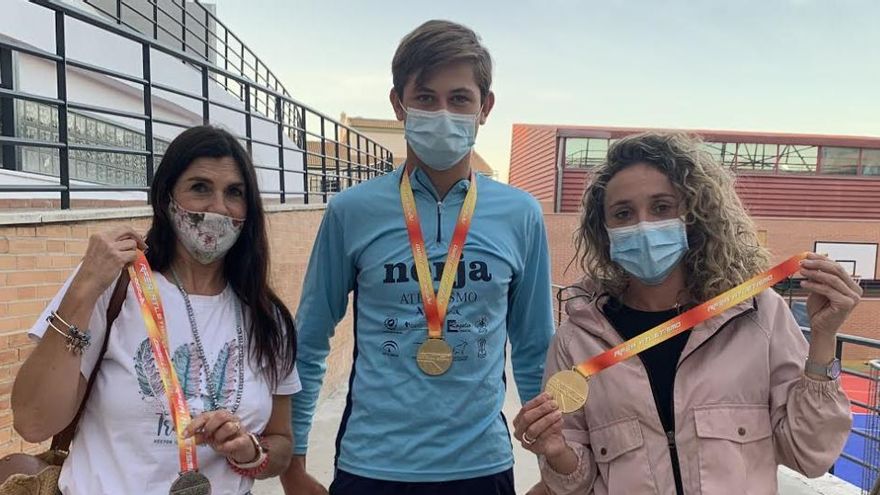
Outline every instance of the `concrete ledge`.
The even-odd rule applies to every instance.
[[[861,495],[861,489],[841,479],[827,473],[821,477],[813,479],[809,479],[785,467],[780,466],[778,472],[779,488],[778,495]]]
[[[64,210],[28,211],[16,211],[0,213],[0,226],[10,225],[65,223],[69,222],[116,219],[125,218],[140,218],[152,216],[152,208],[148,206],[139,206],[137,207],[105,208],[99,209]],[[326,209],[326,204],[271,204],[264,206],[266,213],[274,213],[296,211],[316,211]]]
[[[288,203],[282,204],[275,204],[263,205],[266,213],[284,212],[293,211],[307,211],[326,210],[327,205],[322,203],[314,204]]]
[[[100,220],[124,218],[135,218],[148,217],[152,215],[152,209],[146,205],[142,207],[132,207],[97,209],[41,211],[27,211],[0,213],[0,225],[43,224],[95,220]]]

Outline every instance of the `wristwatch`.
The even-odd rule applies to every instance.
[[[829,364],[823,364],[817,363],[808,359],[805,364],[805,372],[829,378],[831,380],[837,379],[841,373],[841,363],[839,359],[835,358]]]

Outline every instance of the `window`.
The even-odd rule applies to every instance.
[[[735,165],[737,154],[737,143],[715,142],[706,142],[703,146],[703,150],[710,154],[716,162],[731,168]]]
[[[309,193],[332,193],[340,191],[339,179],[335,177],[324,177],[317,175],[309,175]]]
[[[818,159],[818,147],[809,145],[779,145],[779,171],[787,173],[815,173]]]
[[[718,163],[722,163],[722,143],[704,142],[702,147],[705,152],[711,155],[714,162]]]
[[[565,167],[570,168],[592,168],[604,162],[607,155],[610,140],[602,138],[567,138],[565,144]]]
[[[829,147],[822,146],[821,151],[821,166],[820,173],[832,175],[856,175],[858,168],[859,152],[859,148]]]
[[[4,129],[4,107],[6,107],[5,101],[0,100],[0,135],[6,135],[4,134],[7,130],[11,136],[12,132],[13,134],[13,129]],[[13,164],[4,165],[4,157],[6,149],[1,143],[0,146],[0,170],[7,167],[12,168]],[[11,149],[11,145],[9,148]]]
[[[771,172],[775,171],[776,162],[778,150],[778,146],[774,144],[750,143],[738,143],[736,150],[736,169],[739,170],[761,172]]]
[[[70,178],[103,184],[121,186],[146,186],[146,158],[141,156],[114,153],[74,150],[69,153]],[[105,146],[118,148],[144,150],[145,139],[142,132],[130,129],[110,121],[103,121],[86,115],[68,112],[68,141],[75,144]],[[17,134],[28,139],[52,142],[58,141],[58,110],[52,106],[34,102],[19,100]],[[58,151],[50,148],[21,147],[21,168],[26,171],[58,177],[60,173],[60,161]],[[154,138],[154,153],[159,155],[167,149],[167,141]]]
[[[870,176],[880,176],[880,149],[862,149],[862,174]]]

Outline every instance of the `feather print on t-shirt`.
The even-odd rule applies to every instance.
[[[211,380],[216,388],[213,392],[213,396],[211,400],[214,406],[220,408],[230,408],[233,404],[237,389],[238,369],[238,346],[236,340],[231,340],[222,347],[212,368],[211,373]]]
[[[141,394],[145,398],[159,398],[164,396],[164,390],[161,379],[152,351],[149,339],[145,339],[141,344],[138,349],[135,356],[135,369]]]
[[[182,391],[188,400],[195,398],[199,396],[203,363],[195,349],[195,344],[192,343],[179,346],[176,350],[172,359]]]
[[[239,355],[240,350],[236,339],[224,343],[217,356],[212,367],[207,367],[201,358],[194,343],[184,344],[176,348],[171,359],[182,390],[190,405],[192,414],[217,409],[232,409],[238,389]],[[149,340],[144,338],[135,355],[135,371],[141,396],[145,399],[154,399],[157,413],[167,409],[164,389]],[[202,400],[201,407],[191,402],[200,396]],[[211,386],[205,385],[206,375],[211,377]]]

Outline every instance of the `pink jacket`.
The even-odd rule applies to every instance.
[[[803,375],[808,346],[782,297],[769,290],[694,328],[681,356],[674,386],[675,433],[673,446],[679,456],[684,494],[722,494],[777,495],[777,465],[782,464],[813,478],[822,474],[837,460],[849,433],[851,422],[849,402],[839,381],[815,381]],[[578,469],[567,477],[554,472],[544,460],[539,458],[543,480],[555,494],[642,494],[675,495],[670,442],[661,425],[646,372],[640,360],[634,357],[602,371],[591,379],[586,407],[564,417],[563,435],[580,458]],[[544,381],[554,372],[567,369],[622,342],[619,335],[600,311],[607,297],[577,297],[567,302],[568,319],[560,326],[548,352]]]

